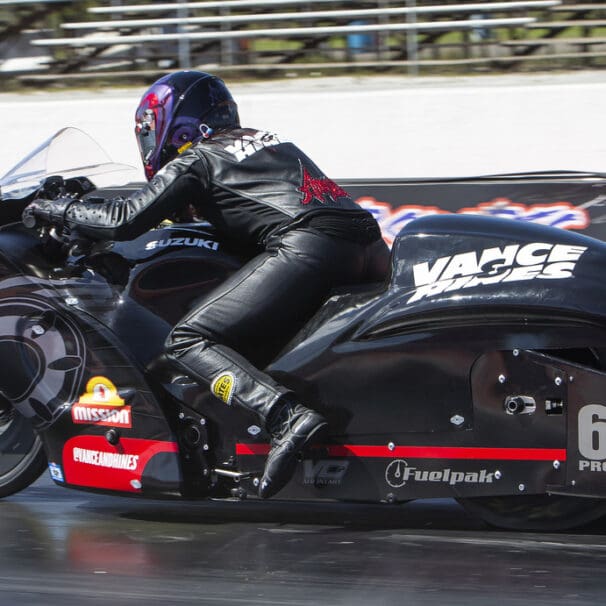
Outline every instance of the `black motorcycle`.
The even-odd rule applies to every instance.
[[[328,418],[330,438],[304,452],[294,477],[276,498],[396,504],[413,499],[454,497],[475,514],[493,525],[518,529],[570,528],[606,514],[606,324],[606,244],[593,238],[541,225],[467,215],[439,215],[410,222],[393,241],[391,274],[386,283],[337,291],[266,370]],[[167,223],[129,242],[86,242],[52,229],[23,226],[20,214],[36,194],[69,193],[75,197],[96,197],[107,179],[114,180],[123,169],[98,154],[88,162],[82,149],[95,147],[82,133],[66,128],[0,180],[0,453],[0,496],[16,493],[34,481],[46,466],[57,485],[119,494],[182,499],[217,498],[241,499],[256,494],[269,439],[255,417],[233,410],[163,360],[163,343],[172,325],[202,296],[243,264],[205,223]],[[78,169],[68,168],[48,158],[66,158],[62,148],[78,151]],[[132,190],[113,187],[111,194]]]

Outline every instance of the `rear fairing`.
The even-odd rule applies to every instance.
[[[595,384],[606,387],[603,369],[606,333],[603,320],[605,289],[599,277],[606,261],[604,244],[581,236],[509,222],[456,218],[430,219],[412,224],[395,243],[390,284],[353,295],[344,294],[331,299],[282,357],[271,366],[271,371],[325,414],[334,433],[330,446],[309,456],[300,467],[292,495],[314,489],[319,497],[346,493],[344,498],[361,499],[369,497],[382,499],[445,495],[515,494],[519,484],[536,493],[567,484],[561,470],[566,469],[567,447],[574,439],[567,421],[587,405],[584,394],[573,386],[574,380],[591,376]],[[473,277],[487,275],[495,266],[483,268],[478,262],[486,250],[507,248],[513,263],[496,265],[500,280],[465,286]],[[441,286],[420,296],[416,278],[431,272],[440,258],[443,272],[451,262],[450,290]],[[243,466],[260,467],[265,446],[250,439],[238,446]],[[536,402],[533,413],[507,414],[505,400],[525,394]],[[394,464],[411,480],[395,488],[387,478]],[[576,458],[568,477],[579,472]],[[562,277],[541,277],[561,270]],[[413,269],[423,263],[425,274]],[[573,448],[569,456],[578,457],[578,449]],[[461,474],[470,481],[457,481]]]

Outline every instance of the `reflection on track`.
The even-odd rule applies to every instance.
[[[123,499],[60,489],[44,478],[26,491],[0,502],[0,605],[20,603],[52,606],[78,604],[169,604],[366,605],[389,604],[435,605],[526,604],[538,605],[601,604],[606,553],[606,521],[574,533],[548,534],[502,532],[471,518],[453,501],[418,501],[401,506],[317,505],[270,502],[176,502]]]

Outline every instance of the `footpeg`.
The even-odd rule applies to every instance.
[[[263,473],[262,470],[258,471],[253,471],[241,472],[217,468],[211,471],[218,476],[223,477],[229,478],[237,482],[257,476],[261,475]]]

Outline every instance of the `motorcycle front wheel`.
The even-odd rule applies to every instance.
[[[27,487],[39,477],[47,467],[46,456],[40,439],[26,419],[11,408],[4,408],[0,416],[0,497],[5,497],[20,491]]]

